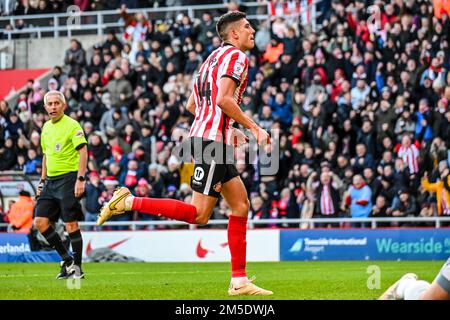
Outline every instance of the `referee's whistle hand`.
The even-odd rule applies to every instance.
[[[35,197],[36,199],[41,195],[44,185],[44,181],[40,180],[38,185],[37,188]]]
[[[85,191],[85,181],[77,181],[75,185],[75,189],[74,191],[75,197],[80,198],[81,198]]]

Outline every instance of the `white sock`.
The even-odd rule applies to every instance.
[[[419,299],[424,292],[431,286],[427,281],[421,280],[417,280],[407,286],[404,291],[404,300],[419,300]]]
[[[231,283],[236,286],[239,286],[248,282],[248,278],[246,277],[234,277],[231,279]]]
[[[131,211],[133,202],[134,200],[134,196],[127,196],[129,197],[125,198],[125,211]]]
[[[412,284],[418,281],[417,279],[408,277],[409,278],[405,278],[401,279],[397,287],[396,292],[396,296],[400,299],[404,299],[405,295],[404,296],[405,290],[406,288]]]

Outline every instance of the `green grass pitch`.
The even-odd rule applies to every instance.
[[[443,263],[442,261],[410,261],[392,262],[380,261],[348,262],[280,262],[248,263],[248,276],[257,275],[256,284],[275,292],[271,297],[228,297],[227,290],[230,273],[229,263],[87,263],[83,265],[86,276],[77,289],[77,284],[68,284],[66,280],[55,280],[55,275],[59,272],[58,264],[16,264],[0,263],[0,299],[141,299],[176,300],[181,299],[198,300],[250,299],[303,300],[319,299],[346,300],[374,300],[388,287],[406,272],[416,272],[420,278],[432,282]],[[368,289],[367,284],[370,275],[367,268],[373,265],[379,266],[381,272],[380,289]]]

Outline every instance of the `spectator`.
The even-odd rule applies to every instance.
[[[270,106],[272,110],[272,114],[275,119],[280,119],[283,125],[287,126],[288,125],[292,122],[293,117],[292,108],[290,104],[286,101],[284,95],[281,93],[277,93],[274,99],[271,100]]]
[[[361,143],[359,143],[356,147],[356,157],[351,159],[350,162],[353,167],[355,171],[355,172],[360,173],[362,172],[364,168],[371,167],[369,168],[374,168],[375,164],[372,155],[368,153],[365,145]]]
[[[411,143],[411,139],[408,135],[404,135],[402,138],[401,146],[398,150],[398,155],[408,167],[409,169],[410,174],[413,175],[419,172],[419,152],[416,146],[417,145],[415,145]]]
[[[340,216],[340,195],[338,190],[341,186],[342,182],[340,180],[336,175],[329,172],[322,172],[320,175],[320,181],[312,183],[310,182],[306,185],[311,185],[311,189],[315,191],[316,197],[316,205],[314,211],[314,217],[321,218],[335,218]],[[329,227],[336,226],[335,224],[319,224],[322,226]],[[312,179],[317,176],[316,172],[313,172],[308,180]]]
[[[12,170],[17,171],[24,173],[25,173],[25,169],[26,169],[25,165],[26,161],[26,157],[23,155],[18,155],[17,158],[17,163],[13,168]]]
[[[78,79],[81,75],[81,69],[85,66],[86,62],[85,52],[80,42],[75,39],[71,40],[70,48],[66,51],[65,56],[64,63],[70,66],[69,76],[74,76]]]
[[[100,180],[100,176],[96,171],[92,171],[89,175],[89,180],[86,186],[86,190],[85,192],[86,196],[85,207],[86,210],[85,215],[85,221],[92,222],[97,220],[97,216],[102,206],[101,197],[104,192],[105,192],[105,188],[103,184]],[[93,228],[88,227],[87,230],[92,230]]]
[[[372,191],[369,186],[367,186],[362,176],[358,174],[353,177],[353,184],[348,191],[349,195],[346,201],[349,206],[350,204],[350,213],[352,218],[366,218],[370,215],[372,208],[372,201],[371,203],[372,195]],[[351,223],[355,227],[359,225],[363,227],[367,227],[367,223]]]
[[[13,139],[9,138],[8,137],[5,141],[4,147],[0,149],[0,153],[2,161],[0,161],[0,171],[11,170],[14,166],[15,165],[17,160],[16,155],[14,149],[14,144]]]
[[[32,227],[33,223],[34,203],[28,191],[23,190],[20,191],[18,200],[11,206],[7,218],[11,226],[13,231],[17,233],[24,233],[28,234]]]
[[[197,28],[197,41],[207,47],[211,45],[212,41],[212,39],[216,33],[215,25],[213,19],[213,18],[210,12],[207,11],[202,14],[202,18],[201,23],[198,24],[196,28]]]
[[[38,172],[38,166],[41,166],[42,164],[42,159],[39,157],[34,149],[29,149],[28,152],[28,160],[25,165],[25,174],[37,174]]]
[[[414,197],[411,196],[408,190],[404,189],[403,189],[398,192],[399,200],[393,207],[392,210],[392,216],[395,217],[414,217],[418,215],[418,208],[417,203]],[[401,224],[399,225],[403,225],[405,224]]]
[[[104,165],[105,160],[109,159],[111,155],[111,153],[107,146],[104,143],[101,137],[98,133],[95,132],[90,135],[88,140],[89,142],[88,148],[89,152],[89,158],[94,161],[95,161],[96,167],[99,168],[103,163]]]
[[[52,8],[48,5],[46,0],[39,0],[38,5],[38,11],[37,9],[36,14],[47,14],[52,13]]]
[[[151,185],[143,178],[140,178],[136,187],[134,191],[134,195],[138,197],[153,197]],[[159,218],[152,215],[144,214],[142,214],[138,212],[137,215],[137,220],[146,221],[156,220]],[[137,229],[145,229],[147,228],[141,226],[141,227]],[[155,228],[151,225],[149,229]]]
[[[119,108],[123,107],[127,107],[128,104],[133,92],[130,82],[126,79],[124,77],[123,71],[117,67],[114,72],[114,79],[108,82],[106,86],[99,90],[106,90],[109,92],[112,106]]]
[[[268,219],[269,217],[269,211],[263,200],[260,196],[255,196],[257,197],[252,197],[251,201],[251,205],[249,215],[249,219],[252,220]],[[255,224],[254,227],[257,228],[261,228],[265,226],[262,224]]]
[[[401,116],[397,118],[395,126],[394,133],[399,137],[405,135],[403,134],[407,134],[409,135],[414,134],[415,130],[415,125],[416,125],[412,118],[411,114],[409,110],[404,110],[401,114]]]
[[[433,137],[433,132],[431,124],[432,119],[430,118],[433,114],[429,108],[429,104],[428,100],[424,98],[420,100],[419,104],[419,108],[415,115],[416,122],[415,125],[415,138],[420,141],[424,140],[429,142]]]
[[[358,132],[356,142],[365,146],[368,154],[372,156],[372,157],[376,155],[375,149],[376,145],[376,142],[373,128],[372,123],[370,120],[365,120],[361,128]]]
[[[149,182],[153,191],[153,194],[155,198],[161,198],[163,193],[164,188],[164,184],[159,170],[160,170],[158,165],[154,163],[149,166]]]
[[[391,217],[389,213],[388,201],[387,200],[383,195],[378,195],[380,196],[376,197],[375,203],[373,207],[372,208],[371,217],[380,218],[386,218]],[[381,223],[377,223],[378,228],[379,227],[386,227],[390,225],[390,223],[383,222]]]
[[[368,95],[370,90],[368,84],[367,86],[365,77],[362,77],[357,79],[356,85],[351,91],[351,103],[353,110],[357,110],[363,107],[366,103],[366,99]]]
[[[280,199],[278,200],[277,207],[280,219],[297,219],[300,217],[298,205],[296,204],[296,200],[293,192],[288,188],[284,188],[280,194]],[[284,222],[283,226],[288,228],[289,224],[285,223]]]
[[[0,15],[9,15],[13,14],[14,10],[16,9],[17,3],[16,1],[7,1],[4,0],[0,1]]]
[[[426,191],[435,193],[437,200],[437,209],[438,215],[450,215],[450,175],[448,167],[444,167],[444,169],[440,170],[440,174],[439,181],[434,183],[430,183],[426,174],[422,180],[422,186]]]
[[[119,179],[119,184],[124,185],[131,190],[135,190],[134,189],[137,185],[139,180],[142,176],[143,173],[138,170],[139,169],[138,162],[135,160],[130,160],[127,165],[127,170],[123,171]]]

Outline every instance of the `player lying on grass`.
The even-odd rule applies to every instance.
[[[232,276],[228,293],[232,295],[269,295],[273,292],[257,287],[246,276],[246,239],[249,202],[245,187],[234,164],[233,149],[235,138],[241,142],[245,139],[245,135],[232,126],[235,121],[251,131],[261,146],[269,141],[269,135],[241,110],[239,105],[248,80],[248,59],[244,52],[253,48],[255,31],[251,26],[243,12],[231,12],[220,17],[216,27],[218,33],[224,44],[211,53],[200,68],[195,81],[193,90],[186,107],[195,117],[189,136],[193,152],[195,167],[191,182],[193,196],[191,204],[176,200],[133,197],[127,188],[119,188],[108,203],[102,208],[97,224],[101,225],[112,216],[132,210],[154,215],[159,215],[193,224],[207,224],[220,195],[224,197],[232,211],[228,225],[228,244],[230,249]]]
[[[417,275],[413,273],[406,274],[385,292],[380,296],[379,300],[450,300],[450,257],[440,271],[438,275],[431,284],[423,280],[419,280]]]

